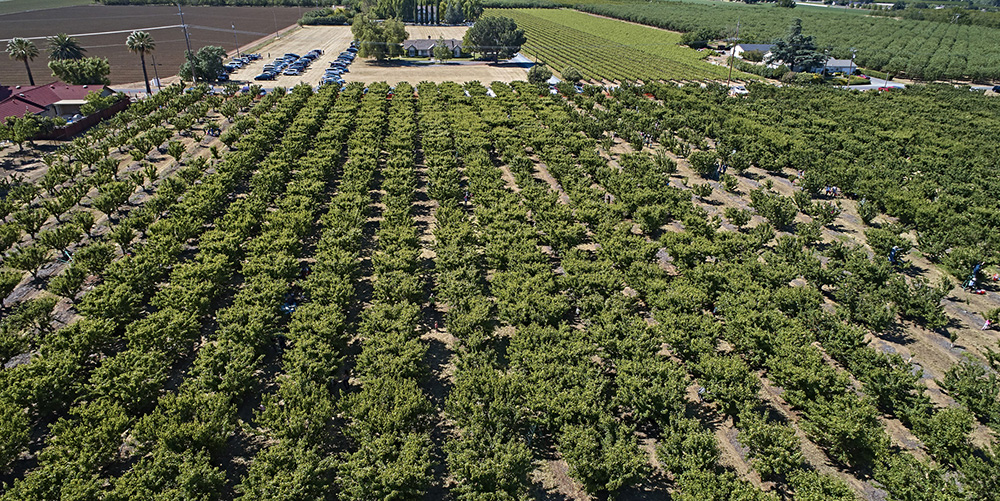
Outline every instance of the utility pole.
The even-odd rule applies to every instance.
[[[154,78],[156,79],[156,83],[158,91],[162,90],[160,80],[158,76],[158,72],[156,66],[155,55],[156,54],[151,52],[150,54],[152,58],[153,67],[154,71]]]
[[[189,63],[191,68],[192,80],[193,84],[197,80],[196,75],[196,71],[194,59],[194,55],[191,48],[189,35],[186,24],[184,21],[183,13],[180,4],[178,3],[178,8],[187,48],[186,59]]]
[[[280,36],[278,26],[276,19],[276,15],[273,9],[271,9],[272,11],[272,15],[274,23],[275,31],[275,38],[280,40]]]
[[[234,24],[232,24],[233,36],[234,34],[234,40],[236,44],[236,47],[237,57],[240,57],[240,47],[238,41],[237,35]]]
[[[852,76],[854,69],[854,60],[856,53],[856,49],[852,47],[850,50],[851,50],[852,54],[851,61],[849,67],[849,72],[847,76],[847,87],[849,90],[850,86],[850,77]]]
[[[735,55],[735,49],[738,42],[738,35],[740,23],[738,19],[736,30],[735,38],[733,42],[732,48],[730,52],[729,63],[729,71],[727,79],[727,89],[729,89],[731,84],[731,79],[733,70]]]

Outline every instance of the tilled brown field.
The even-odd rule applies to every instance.
[[[115,6],[87,5],[27,12],[0,16],[0,32],[3,38],[14,37],[44,37],[62,33],[74,34],[97,33],[138,29],[148,29],[156,42],[155,58],[159,75],[162,79],[176,73],[184,57],[185,42],[181,27],[149,30],[154,27],[181,25],[176,6]],[[300,9],[277,7],[208,7],[186,6],[184,10],[185,21],[189,26],[192,48],[196,50],[204,45],[216,45],[234,52],[237,42],[245,45],[294,24],[300,16]],[[143,77],[138,55],[128,52],[124,44],[129,32],[82,36],[78,37],[88,56],[107,57],[111,66],[111,84],[143,81]],[[0,85],[23,85],[29,82],[22,63],[3,57],[0,67]],[[48,64],[46,40],[33,40],[41,53],[30,65],[36,84],[43,84],[53,80]],[[147,57],[147,66],[150,79],[154,77],[151,57]],[[232,28],[234,24],[238,32],[235,40]]]

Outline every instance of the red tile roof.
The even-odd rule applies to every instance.
[[[38,113],[55,103],[64,100],[83,100],[88,93],[95,91],[100,92],[106,87],[100,84],[94,85],[69,85],[58,81],[47,84],[34,86],[0,87],[0,119],[10,116],[23,116],[26,112]]]
[[[5,118],[9,116],[16,116],[21,117],[28,113],[35,114],[39,113],[45,110],[45,106],[40,106],[17,96],[13,96],[0,102],[0,118]]]

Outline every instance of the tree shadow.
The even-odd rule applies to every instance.
[[[894,323],[877,335],[880,339],[904,346],[915,343],[915,339],[907,333],[903,325],[899,323]]]

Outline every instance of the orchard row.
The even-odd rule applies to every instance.
[[[996,403],[978,395],[1000,388],[990,368],[970,360],[947,372],[943,386],[959,403],[947,408],[932,403],[920,374],[901,356],[885,354],[866,341],[905,321],[936,329],[949,323],[940,301],[950,290],[906,275],[883,256],[915,227],[920,250],[960,273],[994,237],[959,241],[962,219],[948,190],[961,190],[966,209],[992,216],[995,203],[982,188],[953,177],[991,152],[958,151],[944,165],[935,153],[955,144],[947,135],[962,122],[996,127],[976,97],[944,89],[908,91],[892,98],[925,126],[915,133],[894,125],[883,104],[852,94],[835,93],[831,117],[807,113],[816,98],[797,89],[753,90],[749,99],[728,99],[724,88],[658,85],[555,95],[520,81],[511,85],[405,84],[292,89],[265,97],[227,124],[227,151],[198,164],[198,177],[183,177],[190,165],[157,182],[157,197],[139,199],[119,226],[163,196],[152,220],[116,248],[107,243],[98,265],[81,264],[82,247],[59,275],[38,277],[49,286],[78,266],[84,284],[59,302],[73,314],[65,327],[48,325],[56,301],[45,292],[2,320],[6,330],[17,321],[22,340],[4,358],[30,353],[24,363],[0,371],[1,452],[8,485],[2,499],[135,498],[351,499],[440,497],[517,499],[538,494],[542,477],[561,461],[580,488],[596,495],[665,489],[684,499],[854,499],[864,482],[896,499],[989,497],[995,489],[996,456],[970,438],[974,419],[996,427]],[[843,217],[837,205],[819,198],[830,183],[901,221],[867,230],[867,248],[822,238]],[[717,189],[735,190],[752,166],[779,174],[794,168],[805,170],[799,190],[787,197],[766,183],[748,193],[749,207],[710,217],[702,203]],[[739,475],[727,466],[713,426],[730,423],[752,473]],[[968,114],[954,118],[916,110],[943,98]],[[914,434],[919,445],[898,445],[886,423],[890,418]],[[676,179],[682,162],[706,178],[701,185]],[[910,198],[917,191],[937,190],[936,202]],[[857,122],[841,127],[839,113],[854,113]],[[874,135],[863,124],[876,121],[886,129]],[[868,174],[870,164],[887,166],[879,176]],[[233,94],[209,107],[242,99]]]

